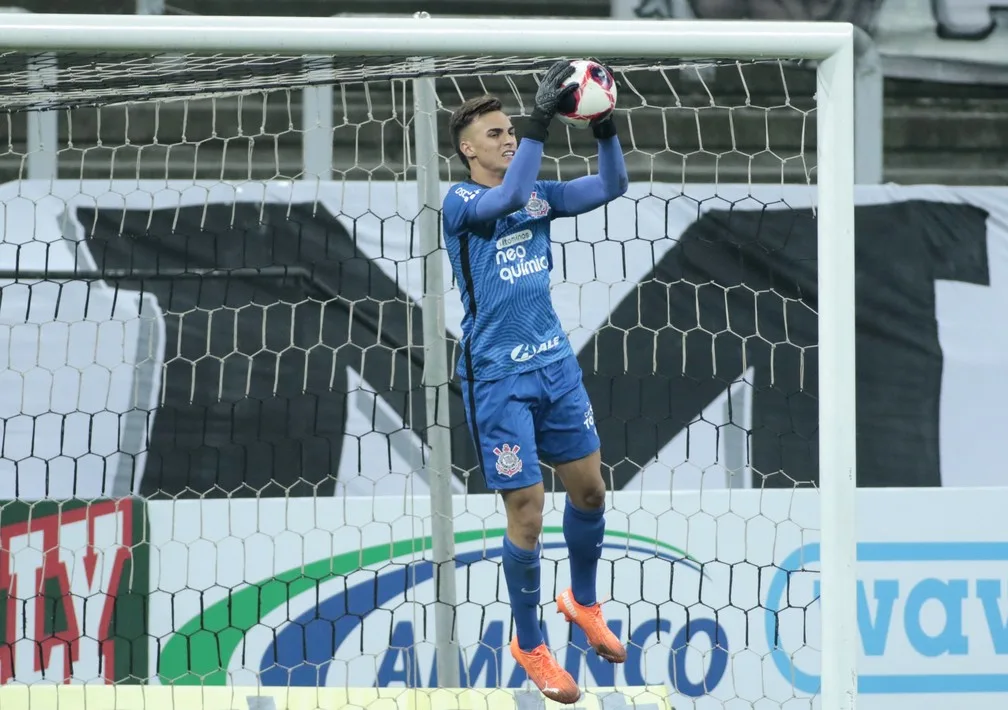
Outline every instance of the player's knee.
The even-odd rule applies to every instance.
[[[543,525],[543,515],[541,505],[537,507],[531,502],[513,511],[513,515],[509,515],[509,529],[513,529],[522,539],[514,541],[517,543],[523,543],[524,548],[529,549],[533,547],[541,534]]]
[[[510,491],[505,494],[505,504],[508,521],[508,535],[514,543],[525,549],[533,549],[541,534],[543,523],[543,516],[544,492],[541,486],[536,486],[525,489]]]
[[[603,482],[599,481],[590,483],[580,490],[577,501],[572,496],[572,502],[578,507],[584,510],[596,510],[604,507],[605,503],[606,490]]]
[[[602,508],[605,503],[606,490],[605,483],[598,468],[587,465],[581,465],[574,469],[565,472],[562,477],[570,500],[575,506],[583,510],[596,510]],[[590,464],[586,460],[583,464]]]
[[[531,513],[515,521],[515,526],[509,525],[509,530],[513,530],[516,538],[512,541],[525,549],[533,549],[538,541],[542,531],[543,521],[542,512],[537,513]]]
[[[571,503],[575,506],[584,510],[597,510],[604,507],[606,492],[605,482],[602,475],[600,451],[595,452],[581,459],[557,465],[556,470],[564,485]]]

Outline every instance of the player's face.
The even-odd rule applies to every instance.
[[[498,111],[485,114],[473,121],[466,130],[462,143],[462,150],[472,158],[471,167],[480,171],[501,179],[513,159],[517,144],[514,128],[509,118],[505,113]]]

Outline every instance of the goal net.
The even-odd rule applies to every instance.
[[[495,93],[514,119],[529,112],[539,78],[556,56],[326,56],[216,51],[167,53],[62,51],[57,48],[2,54],[0,320],[0,704],[31,708],[191,708],[468,707],[541,707],[543,702],[506,650],[513,631],[500,562],[503,506],[484,484],[465,422],[456,367],[462,308],[438,234],[440,197],[466,174],[448,140],[447,118],[466,97]],[[625,665],[603,663],[555,612],[550,600],[570,583],[562,528],[563,492],[547,466],[541,617],[549,645],[586,692],[582,707],[812,708],[820,691],[820,656],[830,632],[820,630],[820,285],[817,280],[817,147],[816,66],[784,60],[654,58],[605,55],[619,82],[618,126],[632,185],[625,196],[591,214],[552,222],[554,302],[585,376],[610,491],[599,588],[611,626],[628,645]],[[570,180],[596,170],[592,133],[553,124],[540,177]]]

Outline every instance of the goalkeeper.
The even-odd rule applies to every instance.
[[[537,180],[550,121],[575,88],[560,86],[574,69],[564,60],[550,67],[540,86],[519,146],[511,121],[495,96],[468,99],[451,117],[450,130],[454,146],[471,178],[450,188],[442,206],[445,241],[465,312],[462,321],[462,352],[458,366],[467,418],[487,487],[502,493],[508,521],[502,563],[516,629],[510,652],[547,698],[571,704],[581,697],[577,685],[548,650],[538,620],[540,593],[540,537],[545,494],[540,461],[552,463],[567,492],[563,521],[572,586],[557,597],[558,611],[583,630],[588,642],[600,657],[618,664],[626,659],[625,647],[606,625],[596,595],[596,574],[604,533],[605,484],[601,474],[600,442],[579,365],[551,302],[549,273],[553,266],[550,236],[550,220],[587,213],[626,193],[628,182],[622,151],[611,115],[593,124],[599,155],[598,174],[564,182]]]

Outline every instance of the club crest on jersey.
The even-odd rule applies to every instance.
[[[496,469],[501,476],[511,477],[522,471],[522,460],[517,455],[521,447],[517,445],[512,448],[510,445],[505,443],[500,447],[493,448],[493,453],[497,456]]]
[[[536,192],[533,191],[528,202],[527,203],[525,209],[528,214],[533,217],[542,217],[548,214],[550,207],[548,202],[538,197]]]

